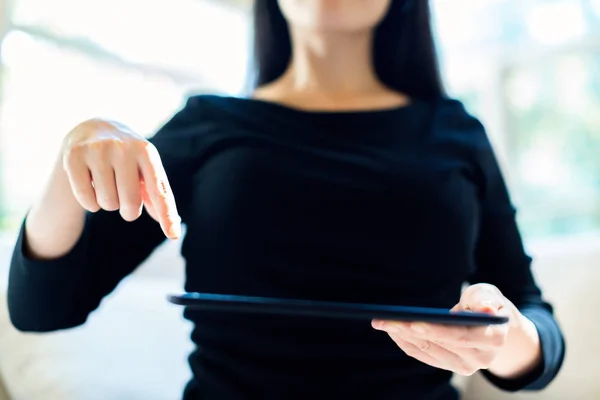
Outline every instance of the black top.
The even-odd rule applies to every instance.
[[[160,152],[187,230],[181,251],[187,262],[186,291],[323,300],[441,307],[450,308],[458,302],[463,282],[495,284],[539,328],[545,363],[523,379],[507,381],[485,374],[498,386],[507,390],[541,389],[555,377],[564,357],[564,342],[549,305],[543,301],[530,271],[530,258],[525,254],[510,200],[491,147],[481,124],[467,113],[460,103],[452,100],[416,101],[407,107],[378,111],[350,112],[306,112],[262,101],[212,96],[196,96],[151,139]],[[191,338],[198,346],[189,359],[194,378],[186,390],[185,400],[358,398],[444,400],[458,398],[449,383],[452,374],[428,366],[406,356],[385,333],[373,329],[368,322],[223,314],[187,310],[184,315],[196,325]],[[106,295],[165,239],[159,225],[146,214],[133,223],[124,222],[117,213],[100,212],[89,216],[82,238],[68,255],[55,261],[37,262],[24,256],[22,232],[12,260],[8,299],[12,321],[21,330],[48,331],[81,325]]]

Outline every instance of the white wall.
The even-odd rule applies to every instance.
[[[567,345],[567,354],[564,366],[557,378],[546,391],[538,393],[508,395],[492,388],[480,377],[474,377],[468,384],[466,400],[534,399],[549,400],[587,400],[600,399],[600,363],[598,359],[600,352],[600,295],[599,287],[600,281],[600,238],[574,238],[552,243],[533,243],[529,246],[535,260],[534,267],[537,279],[549,301],[555,306],[556,315],[565,333]]]

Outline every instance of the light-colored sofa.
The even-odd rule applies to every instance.
[[[181,291],[183,279],[183,263],[178,254],[178,243],[170,242],[158,250],[140,270],[121,284],[113,295],[106,299],[100,309],[91,315],[86,325],[69,331],[40,335],[18,333],[9,324],[4,295],[0,295],[0,376],[4,383],[6,400],[162,400],[179,399],[189,375],[185,359],[192,346],[189,341],[190,326],[181,317],[181,309],[165,302],[166,293]],[[479,376],[457,380],[466,400],[534,399],[553,400],[600,400],[600,369],[596,361],[600,352],[600,322],[588,317],[600,308],[600,293],[597,286],[600,282],[600,238],[563,244],[560,251],[554,246],[541,245],[532,249],[537,256],[536,269],[538,277],[548,296],[554,303],[568,339],[568,355],[565,366],[558,379],[545,392],[508,395],[492,388]],[[7,264],[11,245],[10,240],[5,240],[0,248],[0,272]],[[2,271],[1,290],[5,288],[6,273]]]

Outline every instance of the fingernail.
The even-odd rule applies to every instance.
[[[384,321],[378,320],[373,320],[372,323],[372,327],[377,330],[383,330],[384,325],[385,325]]]
[[[412,331],[419,334],[423,334],[427,333],[427,328],[424,324],[420,323],[412,323],[411,326],[410,325]]]
[[[182,232],[181,223],[179,222],[177,222],[172,224],[169,230],[169,236],[173,239],[177,239],[181,237]]]
[[[478,308],[483,311],[491,311],[493,312],[497,310],[498,309],[498,305],[495,303],[491,301],[484,301],[482,302],[481,302]]]

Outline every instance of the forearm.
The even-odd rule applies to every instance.
[[[31,209],[26,220],[25,233],[25,251],[29,257],[41,260],[55,259],[65,255],[75,246],[83,231],[85,219],[85,211],[77,201],[72,193],[68,177],[62,166],[61,160],[57,160],[51,173],[50,178],[40,198]]]
[[[533,323],[528,318],[521,314],[515,306],[510,305],[511,309],[510,314],[510,325],[509,332],[506,343],[501,352],[496,358],[488,371],[499,378],[506,379],[517,379],[525,375],[543,362],[543,358],[540,339],[537,329]]]
[[[23,331],[44,332],[67,328],[81,324],[87,316],[83,306],[84,300],[81,295],[89,292],[91,289],[82,284],[83,274],[82,264],[85,259],[86,249],[82,242],[64,257],[41,261],[29,257],[25,252],[25,227],[23,226],[14,250],[11,262],[7,292],[7,302],[10,319],[16,328]]]

